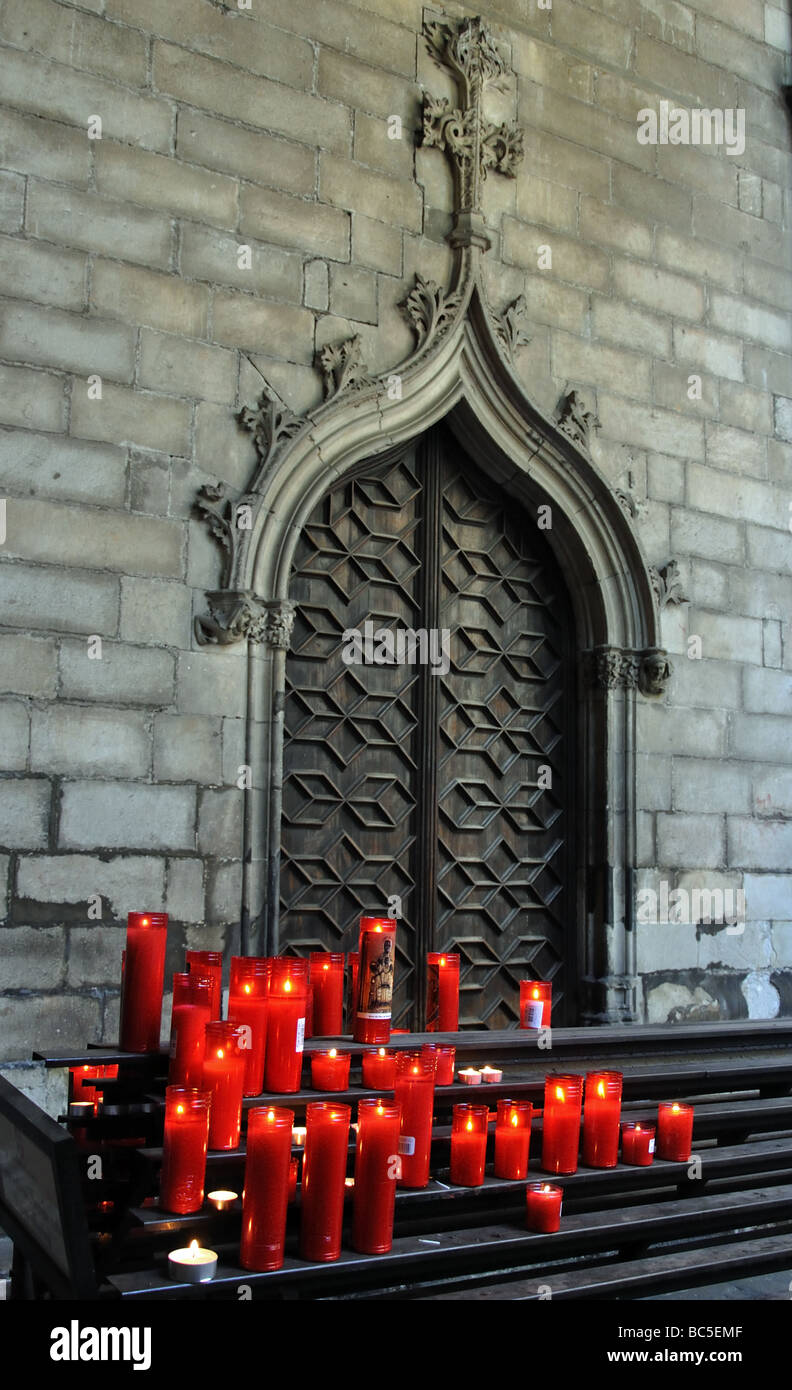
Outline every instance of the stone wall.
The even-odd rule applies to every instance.
[[[0,568],[3,778],[0,782],[0,843],[8,912],[0,932],[0,1057],[24,1060],[33,1046],[114,1037],[124,916],[131,907],[167,908],[174,924],[169,971],[185,946],[235,947],[239,922],[246,673],[244,651],[198,649],[191,621],[220,579],[221,553],[193,508],[198,486],[218,479],[243,490],[256,457],[234,414],[259,396],[262,373],[295,411],[321,399],[315,350],[358,332],[372,370],[399,362],[412,342],[400,305],[419,270],[442,281],[450,271],[451,172],[439,150],[415,149],[422,88],[453,95],[420,41],[420,0],[250,0],[247,9],[215,0],[7,0],[0,10],[2,137],[0,164],[0,485],[7,500]],[[485,211],[495,238],[486,274],[493,303],[525,294],[534,328],[517,366],[531,396],[548,414],[572,386],[597,408],[596,463],[628,496],[651,564],[677,563],[683,601],[667,603],[663,633],[676,667],[669,695],[638,707],[641,887],[744,888],[748,921],[743,932],[674,923],[638,925],[637,945],[646,1019],[792,1013],[792,454],[790,122],[782,96],[790,47],[790,8],[755,0],[552,0],[445,6],[448,16],[485,13],[516,74],[502,110],[524,128],[526,156],[516,180],[488,179]],[[661,103],[745,111],[745,147],[641,144],[636,113]]]

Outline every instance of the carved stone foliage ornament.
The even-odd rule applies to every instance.
[[[462,298],[461,292],[450,293],[432,280],[426,280],[417,272],[415,286],[403,304],[404,311],[416,331],[419,348],[430,345],[445,334],[452,324]]]
[[[242,426],[251,433],[260,466],[250,486],[250,491],[258,491],[269,475],[278,450],[298,433],[304,422],[282,403],[265,382],[264,387],[255,408],[246,407],[239,411],[237,418]]]
[[[670,604],[682,604],[689,601],[684,589],[679,570],[678,562],[672,559],[665,565],[661,567],[650,567],[649,572],[653,588],[661,611]]]
[[[459,86],[460,105],[454,108],[448,99],[425,94],[423,116],[423,146],[442,149],[451,159],[456,175],[457,201],[454,230],[448,239],[456,246],[476,245],[487,251],[491,244],[482,210],[482,187],[489,169],[514,179],[523,156],[523,132],[516,126],[488,122],[482,105],[487,87],[502,88],[508,74],[505,61],[483,19],[477,17],[458,21],[425,21],[423,33],[429,52],[438,65],[452,72]]]
[[[558,417],[558,428],[574,443],[586,453],[590,452],[591,436],[594,429],[599,427],[599,422],[594,411],[589,408],[583,400],[579,392],[571,390],[564,398],[561,404]]]
[[[494,321],[495,333],[509,360],[513,362],[519,349],[531,343],[530,319],[527,303],[524,295],[520,295],[497,316]]]
[[[648,696],[658,696],[664,693],[671,676],[673,668],[667,653],[660,648],[651,648],[640,652],[608,646],[600,646],[585,654],[584,673],[588,684],[593,687],[607,690],[622,689],[634,689]]]
[[[198,616],[195,620],[195,636],[200,645],[230,645],[242,640],[248,640],[278,648],[288,649],[295,616],[295,604],[285,600],[264,600],[248,591],[224,589],[206,593],[211,616]]]
[[[360,336],[355,336],[337,345],[326,345],[319,353],[319,360],[324,376],[325,399],[329,400],[347,390],[360,390],[372,384],[372,378],[363,359]]]

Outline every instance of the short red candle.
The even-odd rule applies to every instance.
[[[547,1184],[530,1184],[527,1189],[527,1204],[526,1223],[528,1228],[534,1232],[551,1233],[559,1231],[563,1192],[562,1188]]]
[[[413,1188],[427,1187],[429,1179],[434,1091],[434,1061],[416,1052],[400,1052],[397,1057],[397,1068],[394,1100],[401,1108],[399,1151],[401,1156],[401,1175],[399,1180],[402,1186]]]
[[[392,1248],[395,1199],[399,1162],[398,1147],[400,1120],[400,1108],[393,1100],[366,1099],[359,1102],[354,1183],[352,1245],[354,1250],[368,1254],[385,1253]]]
[[[653,1162],[655,1147],[655,1126],[630,1121],[622,1126],[622,1159],[624,1163],[637,1166],[649,1166]]]
[[[210,1098],[208,1091],[169,1085],[166,1089],[163,1152],[159,1204],[166,1211],[182,1214],[198,1211],[203,1203],[209,1124]]]
[[[618,1160],[619,1136],[623,1076],[614,1071],[588,1072],[586,1076],[583,1115],[583,1162],[588,1166],[599,1168],[616,1167]]]
[[[360,935],[357,1001],[353,1032],[355,1041],[373,1045],[385,1044],[389,1041],[394,977],[396,919],[363,916],[360,921]]]
[[[231,957],[228,1020],[249,1030],[245,1035],[245,1074],[243,1092],[244,1096],[258,1096],[262,1093],[266,1047],[270,961],[263,957],[235,957]]]
[[[522,1181],[527,1175],[531,1134],[532,1102],[503,1099],[498,1101],[495,1140],[494,1176],[502,1178]]]
[[[203,1076],[203,1088],[211,1093],[209,1144],[212,1149],[234,1149],[239,1145],[246,1052],[240,1048],[240,1040],[236,1025],[226,1021],[214,1020],[206,1025]]]
[[[212,982],[208,977],[200,977],[190,973],[178,973],[173,975],[173,1001],[170,1044],[169,1082],[175,1085],[194,1088],[202,1085],[205,1042],[205,1026],[211,1020]]]
[[[271,969],[264,1079],[264,1089],[278,1093],[292,1093],[299,1090],[302,1070],[306,1003],[308,962],[302,958],[288,956],[274,958],[271,963]]]
[[[303,1258],[314,1261],[332,1261],[340,1256],[351,1107],[347,1105],[325,1102],[311,1102],[306,1105],[306,1136],[301,1195],[300,1251]]]
[[[276,1107],[256,1107],[248,1111],[240,1261],[244,1268],[256,1271],[278,1270],[283,1265],[287,1210],[289,1199],[293,1111]]]
[[[543,1117],[542,1169],[547,1172],[569,1174],[577,1171],[583,1077],[577,1075],[560,1075],[546,1078]]]
[[[459,1021],[459,985],[460,957],[458,953],[429,952],[427,956],[427,1000],[426,1031],[453,1032],[458,1031]]]
[[[188,971],[201,977],[210,977],[213,981],[214,987],[212,1003],[212,1019],[217,1020],[222,1019],[222,977],[223,957],[221,952],[205,950],[187,950],[186,955],[186,962]]]
[[[658,1109],[657,1138],[657,1158],[682,1162],[690,1159],[694,1113],[692,1105],[675,1102],[660,1102]]]
[[[359,967],[359,952],[347,952],[346,999],[346,1032],[353,1033],[357,999],[357,986]]]
[[[455,1047],[440,1045],[436,1048],[435,1069],[435,1086],[445,1086],[453,1084],[454,1078],[455,1054]]]
[[[453,1184],[472,1187],[483,1185],[486,1158],[488,1106],[462,1103],[454,1105],[452,1121],[450,1177]]]
[[[343,1030],[344,966],[344,953],[328,952],[312,952],[310,958],[310,968],[313,999],[313,1036],[339,1037]]]
[[[520,1027],[524,1029],[550,1026],[551,1021],[552,993],[551,982],[520,980]],[[540,1002],[542,1007],[540,1013],[539,1006]]]
[[[364,1052],[362,1058],[362,1077],[363,1085],[370,1088],[380,1090],[393,1090],[395,1085],[396,1071],[396,1054],[388,1051],[384,1047]]]
[[[128,917],[120,1018],[120,1048],[126,1051],[158,1051],[160,1044],[161,1015],[168,917],[166,913],[151,913],[129,912]]]
[[[342,1091],[348,1089],[351,1058],[350,1053],[339,1053],[335,1048],[325,1053],[313,1053],[311,1057],[311,1085],[314,1090],[331,1091]]]

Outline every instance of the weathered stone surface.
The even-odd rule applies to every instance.
[[[193,849],[195,844],[195,789],[191,787],[151,786],[127,782],[107,782],[78,781],[63,784],[58,845],[65,849],[120,848],[125,847],[156,850]]]

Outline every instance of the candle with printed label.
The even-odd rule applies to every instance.
[[[221,952],[206,950],[187,950],[186,955],[187,971],[200,977],[209,977],[213,980],[212,1020],[220,1020],[222,1016],[222,978],[223,956]]]
[[[349,1053],[339,1052],[334,1048],[325,1053],[313,1053],[311,1057],[311,1085],[314,1090],[331,1091],[342,1091],[348,1089],[351,1058]]]
[[[678,1102],[661,1102],[658,1107],[657,1138],[657,1158],[682,1162],[690,1159],[694,1113],[692,1105]]]
[[[192,1213],[199,1210],[203,1202],[209,1127],[210,1095],[208,1091],[169,1085],[166,1089],[163,1150],[160,1183],[159,1205],[163,1210],[180,1214]]]
[[[119,1046],[123,1051],[159,1051],[168,914],[161,912],[150,913],[128,912],[127,930],[121,992]]]
[[[551,1233],[559,1231],[562,1205],[563,1188],[552,1185],[539,1183],[529,1185],[527,1189],[527,1200],[526,1223],[528,1228],[534,1232]]]
[[[243,1094],[248,1097],[261,1095],[263,1083],[266,1049],[269,979],[271,964],[269,958],[232,956],[230,964],[230,979],[228,1013],[229,1021],[248,1030],[243,1050],[246,1054]]]
[[[300,1251],[302,1258],[315,1261],[331,1261],[340,1258],[347,1156],[351,1111],[350,1106],[331,1102],[309,1102],[306,1106],[306,1138],[301,1193]]]
[[[241,1039],[236,1025],[228,1021],[214,1020],[206,1024],[203,1076],[203,1088],[211,1093],[209,1148],[225,1150],[238,1148],[240,1138],[242,1103],[246,1053],[240,1046]]]
[[[398,1056],[394,1100],[401,1108],[399,1151],[402,1157],[400,1183],[404,1187],[421,1188],[427,1186],[429,1179],[434,1091],[434,1062],[419,1052],[400,1052]]]
[[[396,1054],[381,1047],[363,1053],[362,1060],[362,1080],[364,1086],[379,1090],[393,1090],[395,1085],[396,1069]]]
[[[268,1007],[268,1019],[264,1079],[265,1090],[277,1093],[295,1093],[300,1087],[303,1057],[308,962],[302,958],[286,956],[273,958]]]
[[[291,1142],[294,1111],[278,1107],[253,1107],[248,1112],[240,1262],[245,1269],[263,1271],[279,1269],[283,1265],[287,1211],[290,1187]]]
[[[400,1163],[398,1151],[400,1110],[395,1100],[363,1099],[359,1102],[354,1183],[352,1246],[358,1253],[379,1254],[389,1251],[392,1246],[396,1187]]]
[[[546,1078],[544,1099],[542,1152],[541,1167],[546,1172],[569,1175],[577,1170],[583,1078],[578,1075],[559,1075]]]
[[[488,1106],[462,1103],[453,1106],[450,1154],[450,1179],[453,1184],[470,1187],[483,1185],[486,1159]]]
[[[459,1024],[459,985],[460,957],[458,953],[430,952],[427,956],[427,987],[426,1032],[457,1032]]]
[[[168,1080],[171,1084],[189,1087],[199,1087],[202,1083],[205,1040],[205,1027],[212,1017],[211,1010],[213,985],[210,978],[198,976],[188,972],[180,972],[173,975],[173,999]]]
[[[552,993],[552,984],[546,981],[520,980],[520,1028],[525,1029],[536,1029],[549,1026],[551,1021]]]
[[[527,1101],[514,1101],[501,1098],[498,1102],[495,1136],[494,1176],[518,1181],[526,1178],[528,1168],[532,1114],[532,1103]]]
[[[637,1166],[648,1166],[652,1164],[655,1150],[655,1126],[634,1122],[622,1124],[622,1161],[626,1164]]]
[[[357,986],[357,1002],[353,1033],[355,1041],[373,1045],[387,1044],[389,1040],[394,979],[396,919],[363,916],[360,921],[359,963]]]
[[[344,954],[335,952],[312,952],[310,956],[310,967],[313,1002],[313,1015],[312,1036],[338,1037],[343,1030],[344,970]]]
[[[623,1076],[615,1071],[588,1072],[586,1076],[583,1115],[583,1161],[587,1166],[599,1168],[616,1167],[618,1160],[619,1136]]]

